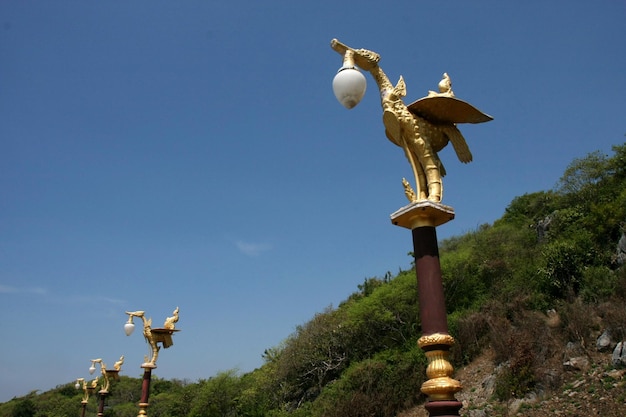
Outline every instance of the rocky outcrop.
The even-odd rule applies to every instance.
[[[617,368],[626,367],[626,343],[623,341],[618,343],[613,351],[612,358],[612,365]]]
[[[619,241],[618,242],[616,258],[617,263],[619,266],[623,266],[626,262],[626,230],[623,229],[621,237]]]
[[[538,221],[535,227],[536,232],[538,241],[543,241],[553,221],[556,212],[553,212],[545,217],[544,219]]]
[[[610,351],[612,347],[611,345],[615,345],[614,344],[612,340],[610,331],[607,329],[600,335],[596,341],[596,349],[600,352],[605,352]]]

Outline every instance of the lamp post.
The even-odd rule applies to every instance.
[[[130,336],[134,330],[133,318],[137,317],[141,319],[143,323],[143,334],[145,339],[148,344],[150,352],[150,357],[146,356],[141,367],[144,371],[142,383],[142,392],[139,406],[140,410],[138,416],[143,417],[147,416],[151,376],[151,371],[157,367],[156,363],[160,349],[159,342],[164,348],[168,348],[173,345],[172,335],[179,329],[175,329],[175,324],[179,318],[179,309],[177,306],[172,317],[166,318],[163,328],[151,328],[152,319],[146,319],[144,311],[126,312],[129,317],[127,322],[124,326],[124,330],[127,336]]]
[[[104,414],[104,406],[105,400],[109,393],[110,382],[109,377],[115,380],[119,380],[119,373],[124,360],[123,354],[118,361],[114,365],[114,369],[108,371],[104,362],[100,358],[91,360],[91,366],[89,369],[89,373],[92,374],[96,371],[96,364],[100,364],[101,374],[104,381],[99,392],[99,400],[98,409],[97,413],[98,417],[102,417]]]
[[[436,227],[454,219],[454,208],[441,204],[443,189],[442,178],[446,173],[437,153],[451,142],[460,162],[467,163],[472,160],[472,155],[463,136],[456,125],[460,123],[480,123],[492,120],[491,116],[483,113],[471,105],[455,97],[449,75],[444,73],[437,92],[430,90],[426,96],[406,106],[402,99],[406,94],[406,87],[403,77],[394,86],[379,65],[380,54],[364,49],[354,49],[333,38],[331,48],[343,56],[343,64],[333,81],[333,90],[340,103],[349,109],[356,106],[365,93],[365,77],[359,73],[358,68],[369,72],[377,84],[380,94],[386,136],[393,143],[402,148],[410,164],[415,179],[415,190],[404,177],[402,182],[409,204],[391,214],[392,224],[410,229],[412,233],[419,295],[419,307],[422,335],[418,341],[428,360],[426,372],[427,380],[422,384],[421,391],[428,396],[426,407],[431,417],[458,416],[463,403],[455,399],[455,394],[462,389],[461,383],[452,378],[454,370],[448,359],[454,339],[448,332],[447,320],[436,233]]]
[[[89,383],[83,378],[78,378],[74,388],[79,389],[83,388],[83,397],[81,401],[81,417],[85,417],[86,409],[90,395],[94,392],[97,386],[98,382],[98,377],[97,377]]]

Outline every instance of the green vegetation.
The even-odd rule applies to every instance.
[[[494,396],[502,400],[523,396],[539,384],[545,389],[557,389],[559,378],[548,371],[562,346],[554,341],[557,334],[584,347],[591,345],[590,330],[598,324],[593,322],[589,311],[602,311],[603,326],[609,327],[616,338],[626,338],[626,318],[622,311],[626,293],[626,273],[617,261],[617,244],[623,232],[626,219],[626,144],[613,147],[614,155],[609,157],[596,152],[572,162],[554,190],[536,192],[514,198],[500,220],[463,235],[440,242],[440,256],[451,332],[458,341],[452,352],[455,367],[470,362],[488,345],[494,350],[496,363],[506,363],[507,367],[497,377]],[[336,308],[328,308],[301,326],[279,345],[265,350],[263,367],[246,374],[229,371],[195,382],[154,379],[152,386],[149,417],[300,417],[363,416],[390,417],[423,401],[419,388],[424,380],[426,359],[416,343],[420,333],[415,274],[412,270],[379,278],[368,278]],[[81,395],[70,383],[41,394],[32,393],[0,405],[0,417],[75,417],[79,413]],[[141,389],[141,379],[122,377],[112,388],[105,417],[135,417]],[[559,321],[546,330],[546,310],[558,311]],[[95,400],[86,411],[89,416],[95,414]]]

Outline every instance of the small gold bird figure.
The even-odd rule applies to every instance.
[[[444,72],[442,80],[439,82],[438,86],[440,94],[446,94],[444,95],[454,96],[454,94],[452,90],[452,83],[450,78],[448,74]]]

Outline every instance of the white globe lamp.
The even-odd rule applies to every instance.
[[[127,336],[130,336],[133,332],[135,327],[134,323],[130,322],[126,322],[124,326],[124,331]]]
[[[366,78],[355,66],[347,66],[344,64],[339,70],[332,82],[333,91],[337,99],[342,105],[348,109],[354,108],[361,100],[364,96],[366,89]]]

